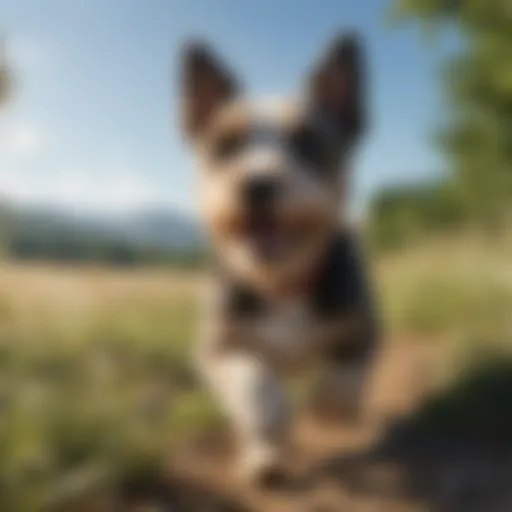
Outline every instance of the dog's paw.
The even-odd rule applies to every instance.
[[[245,484],[258,487],[267,490],[277,490],[287,486],[288,480],[288,474],[281,458],[277,451],[266,449],[254,449],[247,452],[240,462],[238,469],[238,478]]]

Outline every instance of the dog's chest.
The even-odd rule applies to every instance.
[[[224,274],[224,279],[219,280],[219,299],[215,315],[230,333],[228,337],[233,338],[235,343],[263,349],[287,357],[300,356],[323,350],[327,345],[340,343],[345,338],[350,327],[366,307],[365,302],[366,288],[361,275],[359,260],[352,249],[351,241],[343,236],[333,244],[323,271],[310,288],[304,291],[304,295],[275,300],[258,292],[250,287],[230,278]]]
[[[276,348],[293,348],[297,349],[308,341],[318,326],[318,320],[305,300],[286,300],[275,304],[257,318],[253,319],[248,326],[257,338],[262,340],[262,342]]]

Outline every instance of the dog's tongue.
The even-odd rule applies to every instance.
[[[274,258],[279,256],[284,249],[285,241],[282,234],[274,221],[265,218],[251,220],[249,223],[248,233],[252,245],[259,255],[266,258]]]

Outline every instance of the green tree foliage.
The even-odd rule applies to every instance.
[[[447,207],[447,199],[451,203],[449,208],[458,220],[487,227],[497,227],[509,216],[512,194],[512,0],[394,0],[394,17],[401,22],[415,22],[428,33],[440,29],[455,32],[461,41],[460,50],[449,58],[444,70],[443,83],[447,108],[446,117],[439,129],[439,145],[446,158],[446,179],[443,185],[437,188],[439,194],[431,194],[432,205],[426,210],[424,201],[417,202],[416,217],[423,212],[432,215],[437,206],[442,210]],[[403,190],[398,195],[402,199],[390,206],[396,192],[384,191],[377,201],[376,208],[381,215],[382,202],[389,204],[386,212],[393,211],[391,224],[396,224],[395,217],[411,213],[403,208]],[[412,202],[421,191],[414,191],[410,198]],[[384,215],[377,222],[388,222]],[[409,229],[414,220],[408,219]],[[422,224],[433,224],[423,219]]]
[[[196,268],[203,265],[206,257],[204,247],[199,244],[169,246],[161,243],[153,242],[142,243],[134,233],[133,239],[106,232],[91,226],[73,222],[69,219],[42,212],[31,212],[14,208],[0,201],[0,259],[4,258],[19,261],[45,261],[75,263],[99,263],[117,266],[152,265],[167,265],[190,268]]]
[[[155,265],[166,265],[190,268],[196,268],[203,265],[205,257],[203,250],[199,247],[181,248],[169,248],[147,245],[143,246],[131,241],[73,232],[65,230],[57,230],[40,235],[29,227],[29,229],[16,230],[11,228],[7,230],[8,235],[3,245],[3,256],[17,261],[45,261],[75,263],[99,263],[117,266]]]
[[[432,183],[431,184],[400,186],[391,187],[383,190],[373,201],[368,235],[370,243],[374,248],[383,249],[396,248],[409,243],[426,234],[457,228],[465,219],[463,210],[452,189],[444,183]]]
[[[492,221],[500,220],[507,209],[512,196],[512,3],[508,0],[401,0],[398,7],[398,13],[408,19],[416,19],[425,26],[445,22],[454,27],[462,37],[463,43],[461,53],[447,64],[444,82],[449,106],[451,110],[448,125],[441,134],[440,141],[449,163],[455,183],[469,214],[477,220]]]
[[[0,37],[0,108],[4,106],[7,102],[11,96],[12,78],[11,70],[9,64],[7,60],[6,49],[6,45],[4,40]]]

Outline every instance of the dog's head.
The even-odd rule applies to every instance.
[[[344,215],[347,160],[365,125],[363,97],[363,74],[360,45],[354,36],[342,36],[337,38],[310,74],[303,94],[295,99],[252,101],[245,97],[238,82],[205,44],[193,43],[185,47],[182,65],[182,123],[185,132],[193,144],[200,168],[201,203],[214,248],[230,271],[256,284],[270,284],[300,278],[320,256]]]

